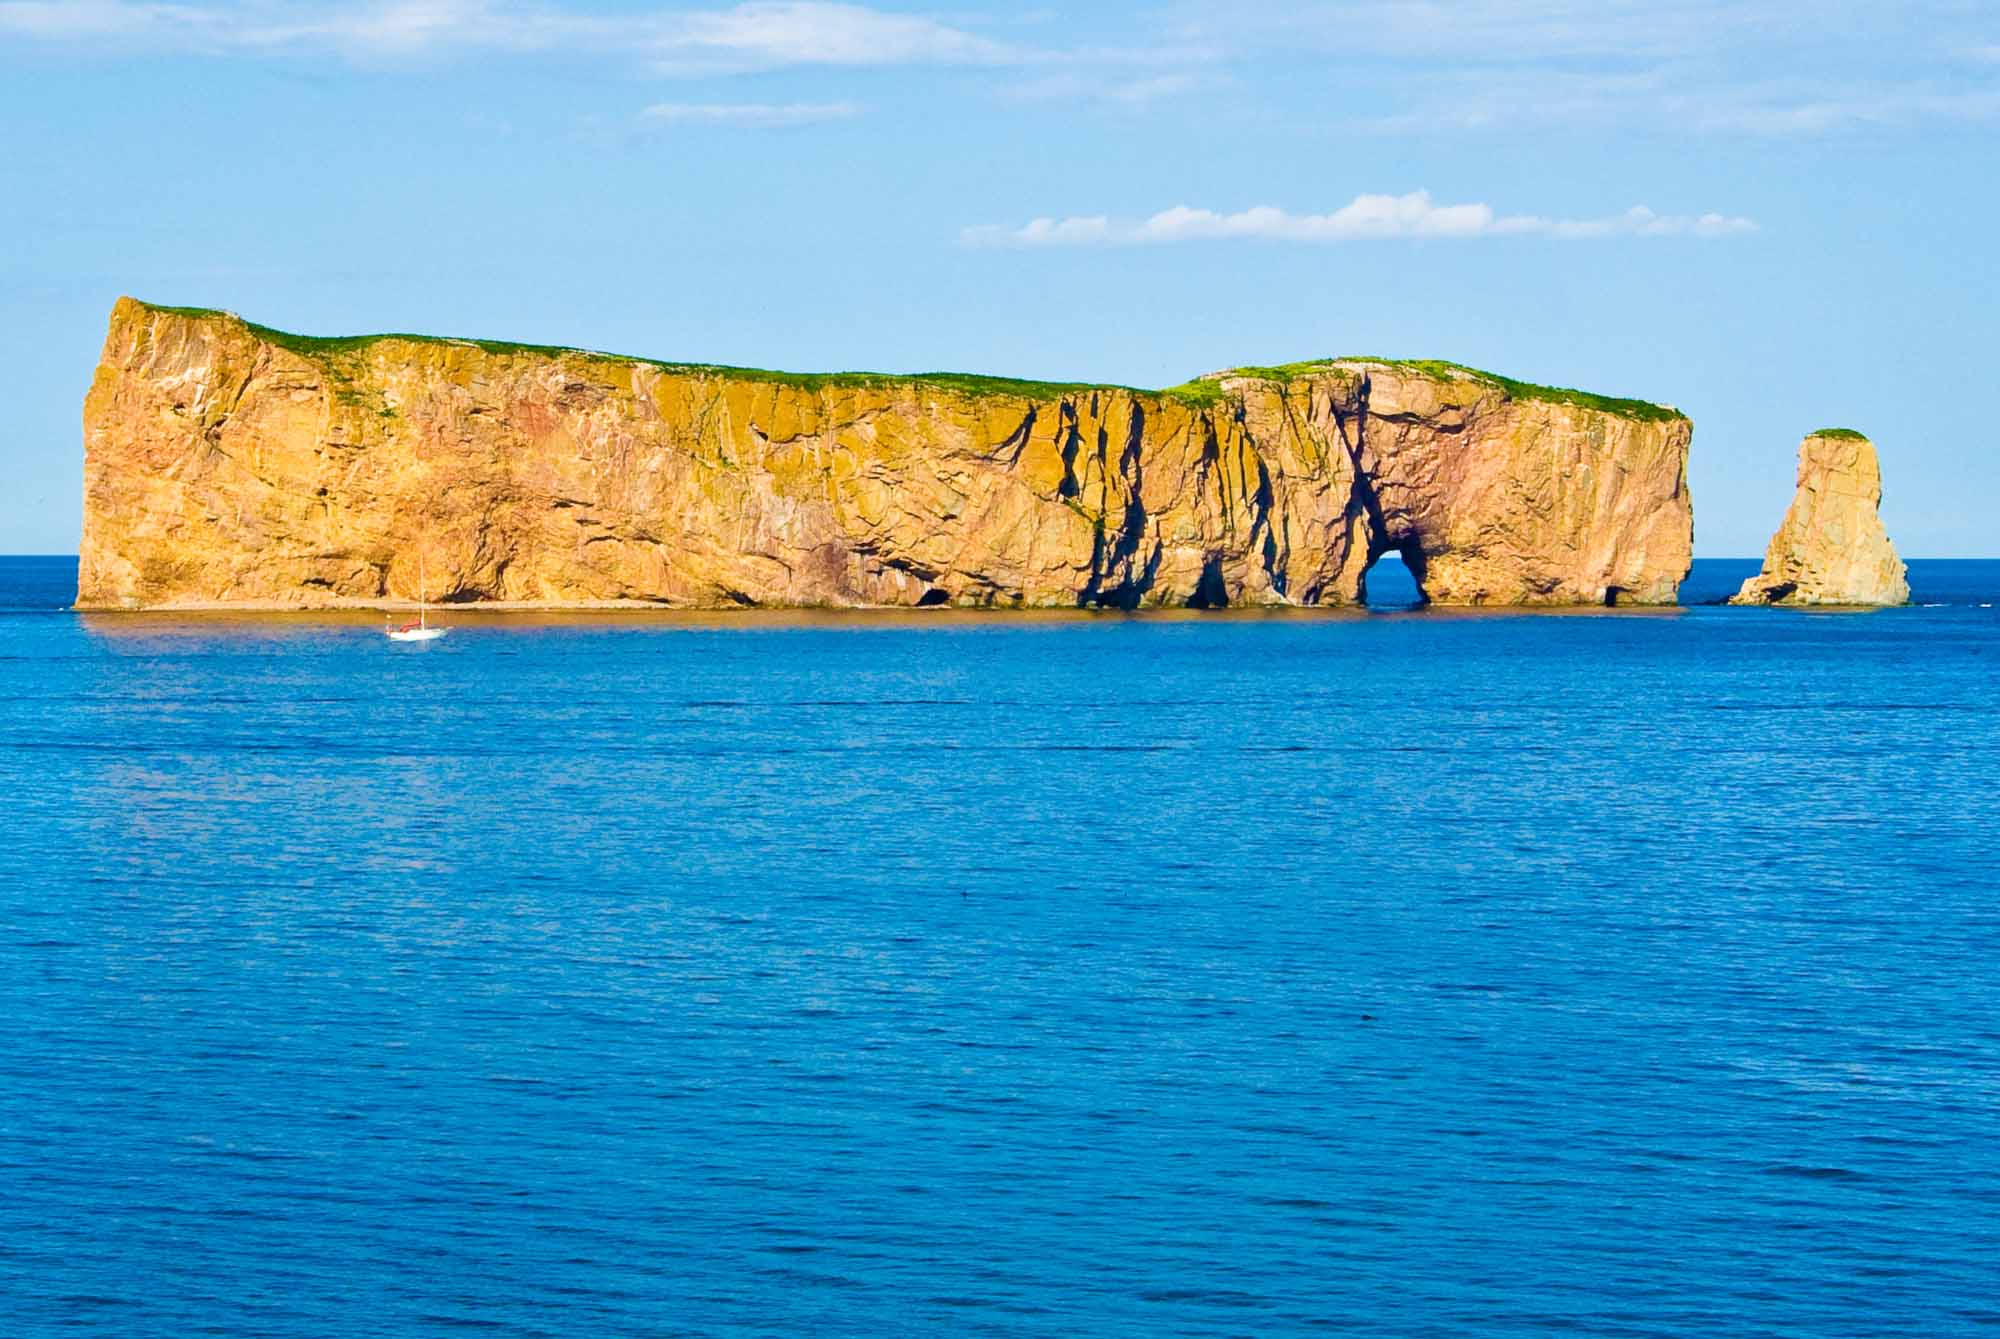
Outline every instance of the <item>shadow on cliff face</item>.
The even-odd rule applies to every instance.
[[[1363,576],[1360,590],[1361,602],[1372,611],[1400,611],[1424,608],[1428,601],[1421,584],[1421,555],[1413,561],[1408,554],[1391,549],[1378,556]]]

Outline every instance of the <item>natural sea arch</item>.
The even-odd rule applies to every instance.
[[[1422,584],[1422,555],[1413,545],[1404,549],[1388,548],[1376,556],[1363,576],[1360,588],[1360,602],[1368,608],[1380,610],[1398,610],[1419,608],[1428,602]]]

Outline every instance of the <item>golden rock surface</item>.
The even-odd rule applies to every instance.
[[[231,315],[154,307],[119,300],[85,409],[86,496],[78,604],[90,608],[315,608],[414,601],[422,567],[431,601],[537,605],[1141,607],[1358,603],[1373,559],[1399,549],[1434,602],[1456,605],[1671,604],[1691,555],[1687,419],[1650,406],[1598,408],[1463,370],[1352,360],[1225,373],[1170,392],[890,376],[799,377],[414,336],[312,341],[254,327]]]
[[[1796,493],[1783,521],[1770,542],[1760,574],[1745,582],[1731,603],[1752,604],[1878,606],[1905,604],[1909,598],[1906,566],[1899,557],[1878,514],[1882,490],[1878,452],[1866,436],[1839,429],[1807,436],[1800,446]]]

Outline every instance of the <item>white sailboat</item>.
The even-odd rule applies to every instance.
[[[392,641],[407,642],[423,642],[441,638],[450,629],[441,627],[433,628],[427,624],[427,594],[423,555],[420,551],[419,618],[400,627],[385,627],[385,633]]]

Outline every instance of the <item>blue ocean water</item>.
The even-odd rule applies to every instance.
[[[74,563],[0,561],[0,1331],[8,1335],[891,1335],[1852,1336],[1993,1334],[2000,1305],[2000,563],[1914,564],[1918,607],[1860,615],[1717,609],[1461,615],[473,617],[432,646],[389,645],[373,619],[83,616],[67,612]],[[1756,564],[1701,563],[1687,598],[1724,594]]]

